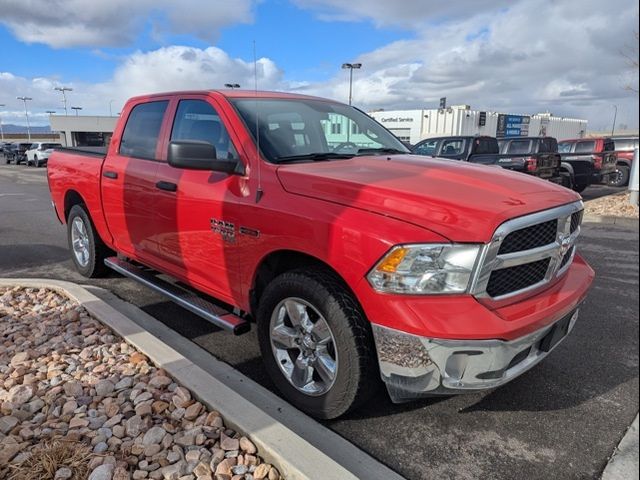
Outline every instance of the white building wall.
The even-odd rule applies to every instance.
[[[435,109],[417,110],[387,111],[371,112],[371,116],[399,137],[409,133],[409,142],[413,144],[427,138],[458,135],[479,135],[496,136],[498,125],[499,112],[486,112],[486,126],[479,126],[480,111],[455,106],[444,110]],[[529,136],[550,136],[560,139],[584,137],[587,130],[587,121],[583,120],[552,116],[548,114],[537,114],[530,117]]]

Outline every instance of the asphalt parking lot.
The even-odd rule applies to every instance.
[[[394,406],[382,391],[364,408],[345,418],[325,424],[409,479],[481,478],[504,479],[519,478],[542,479],[555,478],[578,479],[599,477],[609,457],[638,412],[638,228],[585,224],[580,245],[581,251],[597,272],[596,283],[582,310],[581,317],[572,335],[540,365],[505,387],[486,393],[436,399]],[[57,222],[51,208],[45,170],[2,164],[0,168],[0,276],[54,278],[101,286],[141,308],[212,354],[268,388],[273,389],[262,366],[255,333],[234,338],[133,282],[116,276],[98,281],[88,281],[74,271],[67,248],[65,229]],[[610,193],[609,187],[597,187],[585,191],[585,200]]]

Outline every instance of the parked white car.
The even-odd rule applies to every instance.
[[[32,144],[30,148],[26,152],[26,166],[34,165],[35,167],[39,167],[47,164],[48,158],[55,148],[62,147],[60,143],[37,142]]]

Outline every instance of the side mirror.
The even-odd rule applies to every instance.
[[[185,169],[217,171],[232,174],[244,174],[244,166],[239,162],[217,159],[217,155],[215,147],[211,144],[207,142],[192,140],[170,141],[168,152],[168,162],[172,167]]]

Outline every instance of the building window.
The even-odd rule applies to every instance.
[[[332,123],[331,126],[331,133],[334,134],[341,134],[341,130],[342,125],[339,123]]]

